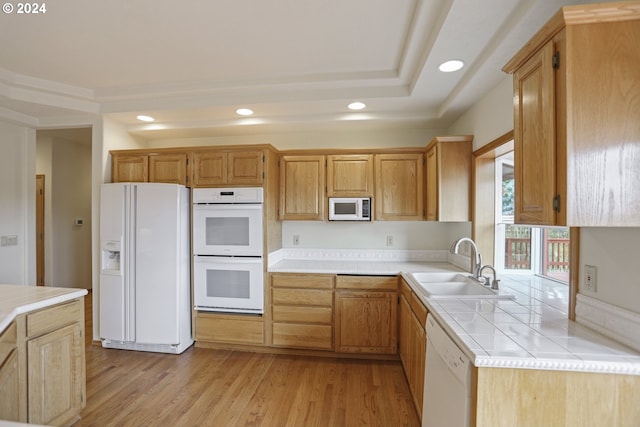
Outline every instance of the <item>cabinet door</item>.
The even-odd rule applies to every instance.
[[[408,154],[381,154],[375,156],[376,181],[375,198],[376,211],[375,220],[421,220],[423,216],[423,153],[410,153]]]
[[[327,197],[369,197],[373,196],[373,155],[355,155],[327,155]]]
[[[227,177],[227,157],[225,152],[217,151],[205,151],[201,152],[193,152],[193,168],[192,173],[194,186],[198,186],[221,185],[226,183]]]
[[[283,156],[281,160],[280,203],[280,219],[287,220],[323,220],[325,215],[324,191],[325,185],[325,157],[321,155],[298,156],[293,154],[292,156]]]
[[[407,300],[404,295],[400,295],[399,311],[400,309],[399,318],[399,355],[404,368],[408,382],[412,376],[411,367],[412,369],[410,347],[411,349],[411,309]]]
[[[148,155],[128,155],[112,154],[112,182],[148,182]]]
[[[438,220],[438,201],[439,197],[438,174],[438,168],[437,145],[429,149],[425,155],[426,161],[426,220]]]
[[[78,413],[84,404],[84,353],[82,333],[84,327],[79,323],[75,323],[34,339],[29,340],[27,344],[28,368],[28,417],[29,423],[58,425],[69,420]]]
[[[336,342],[335,347],[337,352],[360,353],[397,354],[397,292],[342,291],[336,291],[335,296],[335,328]]]
[[[0,360],[0,420],[15,421],[19,421],[19,399],[20,395],[19,390],[18,360],[17,353],[17,349],[13,348],[5,358]]]
[[[410,320],[411,321],[410,328],[411,343],[410,348],[411,355],[410,359],[411,369],[410,367],[409,383],[416,408],[420,417],[422,417],[422,411],[424,391],[424,382],[426,351],[426,340],[425,327],[424,323],[420,323],[419,319],[415,314],[411,313]]]
[[[171,183],[185,185],[187,184],[187,153],[177,153],[175,154],[155,154],[149,156],[149,182]]]
[[[553,207],[553,201],[556,194],[556,154],[554,76],[552,61],[554,50],[553,42],[549,42],[514,74],[515,113],[514,122],[514,134],[515,142],[514,151],[515,189],[515,223],[552,225],[556,223],[556,214]]]
[[[259,150],[253,150],[251,151],[233,151],[227,153],[227,183],[231,185],[261,185],[263,182],[263,152]]]

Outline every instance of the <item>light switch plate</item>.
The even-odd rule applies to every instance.
[[[584,290],[595,293],[597,290],[597,270],[596,266],[586,265],[584,267],[584,281],[583,279],[584,286]]]

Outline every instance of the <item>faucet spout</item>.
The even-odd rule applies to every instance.
[[[490,286],[492,290],[498,290],[499,288],[499,280],[497,279],[497,275],[496,271],[492,266],[488,265],[485,265],[480,268],[479,272],[480,276],[485,269],[490,269],[493,274],[493,280],[490,280],[488,277],[484,278],[486,277],[481,276],[485,285]]]
[[[465,242],[469,244],[473,251],[472,264],[470,268],[470,272],[474,277],[479,280],[481,279],[480,273],[480,269],[482,265],[482,258],[480,254],[477,246],[475,242],[471,239],[467,237],[462,237],[457,240],[452,244],[450,252],[454,254],[459,254],[460,245]]]

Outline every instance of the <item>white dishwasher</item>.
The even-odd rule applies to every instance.
[[[470,423],[471,393],[471,379],[472,363],[441,327],[430,313],[426,321],[427,349],[426,354],[422,427],[468,427]]]

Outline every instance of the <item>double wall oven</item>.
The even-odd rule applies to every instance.
[[[192,239],[194,259],[193,269],[194,287],[194,302],[196,310],[206,311],[246,313],[262,314],[264,310],[263,221],[263,189],[258,187],[253,188],[197,188],[193,190],[193,204]]]

